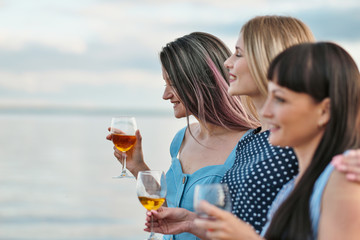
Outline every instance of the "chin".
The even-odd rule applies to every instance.
[[[228,94],[231,96],[236,96],[241,94],[235,89],[230,87],[228,90]]]
[[[283,147],[287,146],[283,141],[279,141],[279,139],[275,138],[277,137],[271,136],[273,134],[271,133],[269,139],[269,143],[274,146],[278,146]]]
[[[177,113],[175,112],[174,114],[175,118],[180,119],[186,117],[186,115],[181,113]]]

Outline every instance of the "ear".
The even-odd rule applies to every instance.
[[[330,119],[331,112],[330,103],[330,98],[326,98],[320,102],[319,105],[319,111],[320,115],[319,117],[318,124],[319,128],[326,126]]]

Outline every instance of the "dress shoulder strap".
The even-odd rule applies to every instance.
[[[170,146],[170,153],[172,158],[176,157],[177,156],[181,146],[182,142],[184,138],[187,127],[187,126],[178,131],[174,137]]]

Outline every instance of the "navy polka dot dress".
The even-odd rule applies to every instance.
[[[257,128],[239,141],[237,148],[235,163],[226,173],[221,181],[228,184],[233,204],[232,212],[238,217],[253,226],[258,233],[260,233],[267,220],[267,213],[274,199],[283,186],[297,174],[298,170],[297,160],[295,154],[291,148],[283,148],[271,146],[268,141],[269,131],[260,132],[261,128]]]

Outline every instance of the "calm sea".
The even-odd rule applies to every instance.
[[[111,115],[101,114],[82,114],[35,113],[8,113],[0,115],[0,240],[35,240],[39,239],[54,240],[110,240],[115,239],[138,240],[143,239],[149,234],[143,231],[146,210],[140,205],[136,195],[134,179],[113,179],[112,176],[119,174],[121,167],[113,155],[113,144],[106,140],[107,128],[110,123]],[[166,171],[170,165],[169,148],[171,140],[175,133],[187,123],[184,119],[177,120],[170,114],[153,115],[149,114],[136,114],[138,127],[141,131],[143,138],[143,149],[146,161],[151,168]]]

